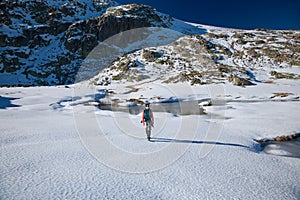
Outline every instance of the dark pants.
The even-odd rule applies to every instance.
[[[146,124],[146,130],[147,138],[150,139],[151,133],[152,121],[150,120],[145,122]]]

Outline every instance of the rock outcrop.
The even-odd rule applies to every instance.
[[[1,10],[0,15],[1,30],[0,39],[1,54],[0,73],[0,85],[52,85],[73,83],[75,79],[77,71],[82,61],[97,44],[113,35],[130,29],[143,27],[156,26],[166,27],[171,24],[171,17],[159,13],[154,9],[148,6],[135,4],[115,7],[117,4],[111,0],[55,1],[36,1],[26,0],[22,1],[12,0],[6,0],[0,3]]]
[[[95,84],[104,85],[125,81],[129,81],[135,82],[158,79],[165,83],[189,82],[192,85],[201,85],[206,84],[231,82],[235,86],[245,87],[273,81],[276,79],[299,79],[299,75],[285,72],[293,68],[299,66],[300,56],[300,52],[295,46],[298,41],[296,38],[300,31],[265,31],[265,32],[254,30],[250,31],[242,30],[230,30],[223,28],[207,28],[208,34],[185,35],[167,45],[142,49],[119,57],[107,68],[100,73],[93,81]],[[266,50],[267,48],[271,51],[276,50],[282,57],[290,58],[281,60],[270,57]],[[129,63],[140,63],[134,67],[129,67]],[[248,42],[240,44],[241,37]],[[279,39],[274,41],[274,36]]]
[[[164,15],[159,15],[154,9],[149,6],[144,5],[130,4],[132,5],[121,6],[113,8],[108,9],[106,13],[96,18],[91,19],[72,24],[68,29],[66,33],[66,40],[64,44],[69,51],[74,52],[78,52],[85,58],[90,51],[102,41],[112,36],[121,32],[137,28],[156,26],[168,27],[171,22],[171,18],[169,18]]]

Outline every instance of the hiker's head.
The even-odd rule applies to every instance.
[[[145,106],[146,109],[149,109],[150,107],[150,103],[146,103]]]

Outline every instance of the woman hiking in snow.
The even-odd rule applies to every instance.
[[[150,108],[150,103],[146,103],[145,106],[145,108],[142,114],[142,122],[144,127],[145,125],[146,129],[146,133],[148,141],[150,141],[151,131],[151,127],[153,127],[154,123],[154,116],[152,110]]]

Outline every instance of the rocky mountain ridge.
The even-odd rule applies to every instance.
[[[0,85],[6,85],[10,86],[21,85],[46,85],[69,84],[74,82],[78,68],[84,59],[88,54],[98,43],[115,34],[129,29],[153,26],[168,26],[172,18],[161,14],[151,7],[143,5],[132,5],[116,7],[117,3],[108,0],[62,1],[10,1],[6,0],[0,4],[1,8],[0,49],[1,54],[0,75]]]
[[[186,35],[180,38],[169,45],[147,48],[119,57],[109,68],[104,70],[97,78],[92,81],[99,85],[108,85],[112,83],[120,83],[124,81],[135,82],[140,82],[158,79],[165,83],[190,82],[191,85],[200,84],[223,83],[227,81],[239,86],[254,85],[261,82],[270,82],[275,79],[300,79],[300,73],[290,73],[299,70],[300,62],[300,54],[299,41],[300,31],[283,31],[261,30],[241,30],[207,27],[207,34]]]
[[[27,0],[19,1],[12,1],[6,0],[0,4],[1,8],[0,47],[1,56],[0,71],[0,86],[50,85],[69,84],[74,83],[79,68],[86,57],[98,44],[111,36],[124,31],[144,27],[157,27],[170,28],[187,33],[195,33],[181,24],[179,28],[175,26],[176,21],[171,16],[165,15],[146,5],[129,5],[117,6],[116,2],[105,0],[91,0],[77,1],[73,0],[31,1]],[[203,84],[217,82],[232,81],[239,85],[255,84],[256,81],[267,81],[270,77],[281,78],[299,78],[298,74],[291,74],[288,69],[300,65],[300,31],[284,31],[258,30],[248,31],[218,28],[188,24],[189,28],[205,30],[205,34],[187,35],[168,45],[160,47],[142,49],[122,56],[107,69],[99,74],[94,81],[101,85],[109,84],[114,81],[141,81],[153,77],[158,78],[163,76],[163,82],[169,82],[188,81],[192,84]]]

